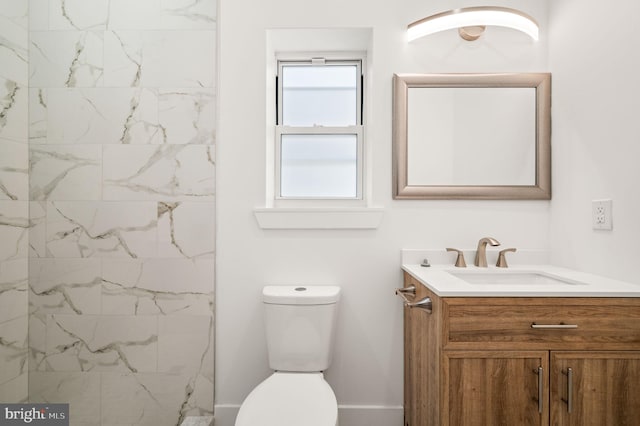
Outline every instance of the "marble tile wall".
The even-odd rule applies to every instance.
[[[29,186],[21,189],[28,204],[30,232],[18,250],[29,257],[29,399],[34,402],[70,402],[71,425],[178,425],[187,416],[213,415],[213,330],[215,198],[216,1],[205,0],[30,0],[28,57],[29,65],[29,89],[21,100],[29,105]],[[9,231],[18,235],[24,228],[19,220]],[[0,180],[4,169],[0,159]]]
[[[29,199],[28,158],[28,2],[5,0],[0,0],[0,402],[23,402],[27,400],[28,353],[27,333],[28,327],[28,235],[29,231],[28,208]]]

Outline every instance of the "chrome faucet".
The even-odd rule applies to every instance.
[[[487,267],[486,248],[487,244],[490,244],[492,246],[498,246],[501,244],[493,238],[489,237],[485,237],[480,239],[478,243],[475,260],[474,264],[478,267]]]

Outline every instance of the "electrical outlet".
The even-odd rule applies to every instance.
[[[604,200],[592,200],[592,225],[593,229],[600,230],[612,230],[612,200],[608,199]]]

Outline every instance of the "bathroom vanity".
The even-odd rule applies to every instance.
[[[609,426],[638,425],[640,417],[640,286],[549,266],[505,268],[456,268],[451,265],[435,265],[427,268],[403,262],[405,295],[414,286],[416,295],[406,296],[411,305],[428,297],[432,303],[404,309],[405,426],[486,426],[542,425]]]

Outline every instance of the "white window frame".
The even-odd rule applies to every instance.
[[[347,203],[347,205],[363,205],[365,201],[364,190],[365,171],[364,162],[365,155],[364,128],[364,109],[363,96],[364,74],[364,56],[356,54],[347,55],[343,54],[326,54],[321,57],[310,53],[305,56],[301,55],[295,58],[287,57],[276,57],[278,80],[276,86],[277,94],[276,103],[277,101],[274,147],[275,158],[274,195],[277,205],[299,205],[306,202]],[[281,149],[282,135],[355,135],[357,152],[356,167],[356,197],[315,197],[309,196],[301,197],[281,196]],[[356,125],[348,126],[333,127],[316,125],[312,126],[282,126],[283,108],[282,101],[283,97],[282,70],[283,66],[307,66],[311,65],[321,66],[334,64],[355,65],[358,76],[356,94]]]

